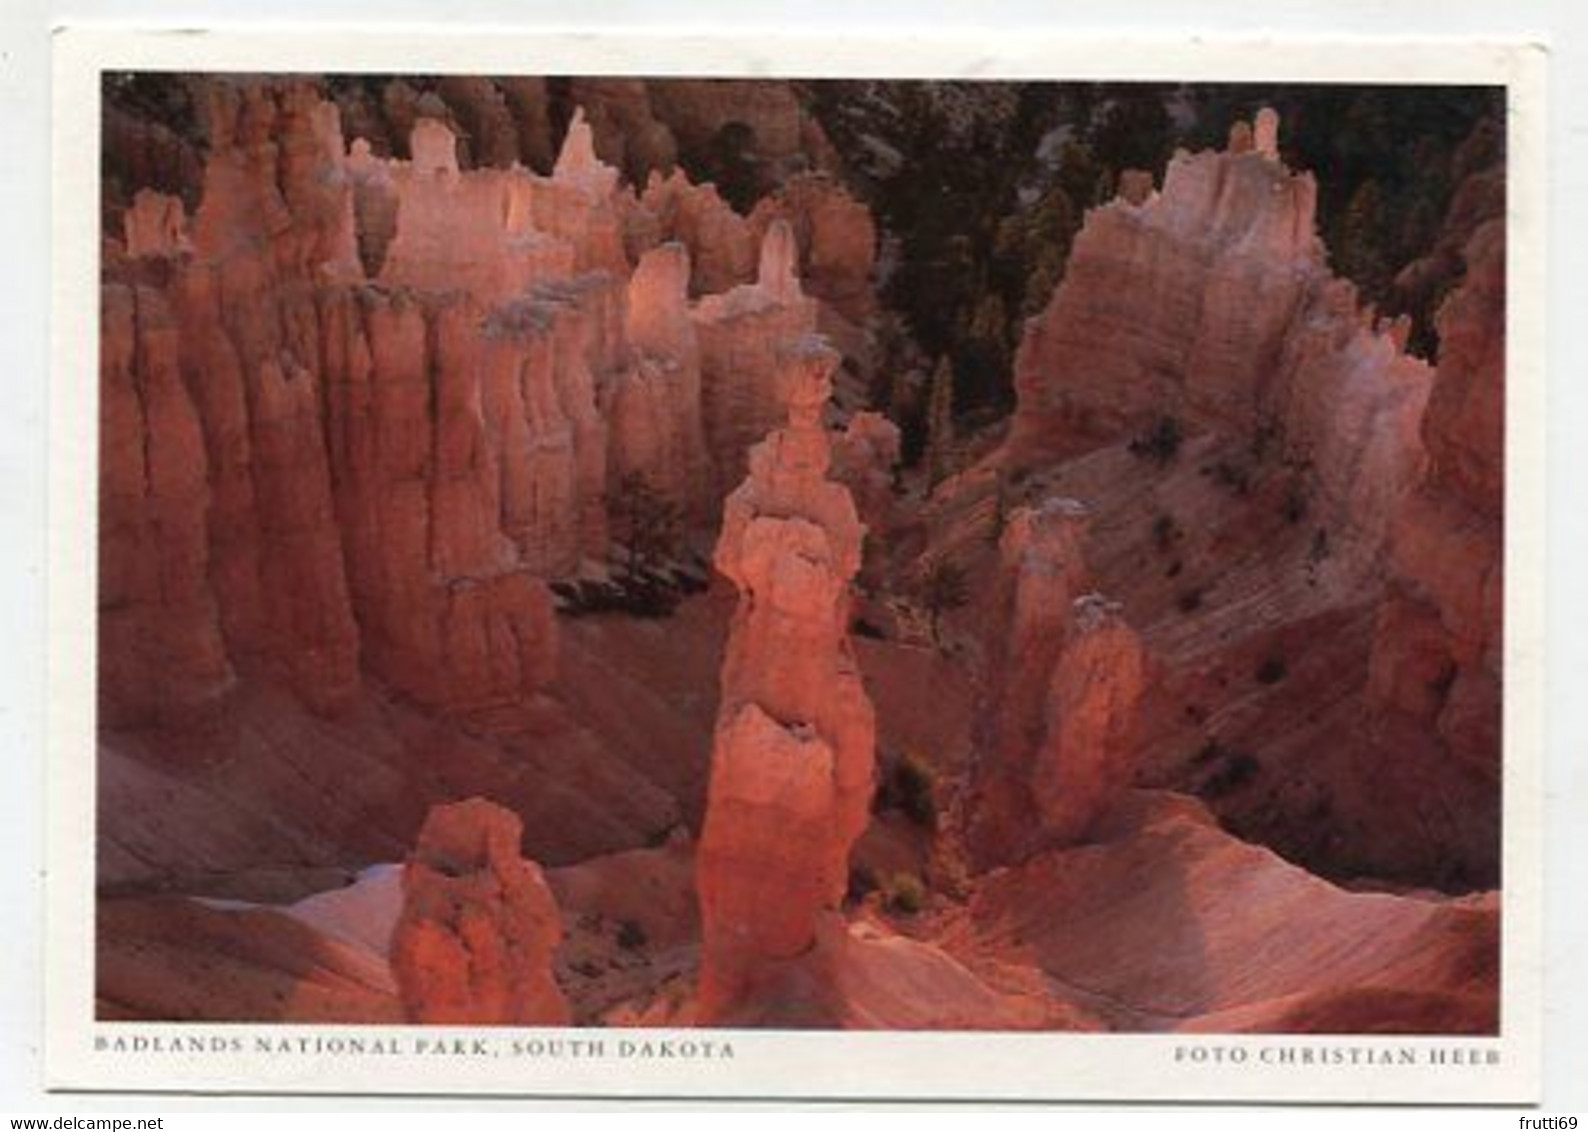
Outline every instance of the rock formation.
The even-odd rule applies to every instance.
[[[816,330],[816,303],[804,295],[797,273],[799,252],[787,222],[772,222],[762,240],[757,281],[738,286],[720,295],[707,295],[693,310],[701,351],[702,381],[702,411],[708,447],[715,457],[715,481],[720,494],[744,477],[746,451],[780,422],[783,411],[777,384],[784,350]]]
[[[637,216],[630,219],[631,226],[642,225],[654,239],[676,240],[687,247],[691,260],[690,293],[694,295],[722,293],[755,278],[757,242],[746,219],[737,214],[711,184],[693,185],[681,169],[669,175],[651,174],[640,200],[644,222]]]
[[[1121,618],[1117,606],[1088,591],[1091,582],[1082,551],[1089,522],[1088,510],[1075,500],[1055,497],[1012,514],[1000,541],[999,637],[1002,643],[992,661],[993,680],[980,734],[981,754],[972,769],[973,806],[968,816],[967,847],[975,864],[984,868],[1020,860],[1042,846],[1070,844],[1082,840],[1130,782],[1140,702],[1145,685],[1145,658],[1138,637]]]
[[[1074,602],[1087,592],[1090,581],[1081,550],[1090,518],[1086,507],[1073,499],[1053,498],[1036,508],[1014,511],[1000,539],[997,609],[1001,643],[989,664],[994,680],[988,692],[990,703],[977,734],[979,756],[972,769],[973,808],[968,815],[967,849],[978,866],[1016,859],[1034,847],[1037,818],[1032,793],[1036,753],[1046,732],[1051,679],[1060,655]]]
[[[185,210],[181,199],[149,189],[140,189],[134,196],[132,205],[123,216],[127,255],[133,257],[177,257],[192,251]]]
[[[1027,324],[1010,427],[955,410],[949,378],[937,384],[926,469],[900,468],[901,427],[863,405],[891,383],[897,420],[914,425],[908,378],[870,373],[873,356],[920,361],[907,341],[883,350],[872,278],[913,254],[848,193],[797,84],[453,77],[144,79],[108,113],[100,387],[99,1011],[101,1018],[1121,1030],[1494,1032],[1498,924],[1497,839],[1502,629],[1504,242],[1493,167],[1458,194],[1446,237],[1395,288],[1428,303],[1463,274],[1440,314],[1438,370],[1408,355],[1408,323],[1365,311],[1314,235],[1312,178],[1285,168],[1274,113],[1232,127],[1227,149],[1119,175],[1117,199],[1090,212],[1048,308]],[[661,623],[615,570],[636,480],[682,518],[681,555],[645,573],[671,602]],[[963,154],[986,123],[1019,127],[1013,87],[981,103],[980,84],[936,84],[900,126],[938,119]],[[1006,281],[974,280],[979,320],[1002,348]],[[910,601],[910,580],[951,563],[963,596]],[[924,647],[921,621],[959,603],[947,647]],[[709,584],[684,559],[720,523]],[[1069,212],[1020,239],[1070,241]],[[871,136],[879,169],[904,154]],[[894,221],[896,199],[858,181]],[[167,129],[124,108],[165,109]],[[899,105],[856,83],[880,114]]]
[[[320,348],[314,313],[314,290],[320,282],[352,269],[356,262],[347,183],[322,173],[332,145],[324,106],[298,85],[270,90],[243,84],[211,88],[207,110],[212,149],[205,167],[203,196],[192,225],[192,257],[166,263],[174,271],[168,289],[184,377],[194,397],[209,461],[209,583],[219,614],[228,654],[239,666],[263,667],[281,676],[308,702],[326,710],[345,705],[358,687],[359,634],[350,606],[321,422],[323,377],[318,371]]]
[[[1063,281],[1045,312],[1029,323],[1017,365],[1020,402],[1003,455],[1013,478],[1063,468],[1064,488],[1109,515],[1111,530],[1087,538],[1087,556],[1140,616],[1156,672],[1142,699],[1141,779],[1201,793],[1232,827],[1329,876],[1381,875],[1462,892],[1496,877],[1498,808],[1493,775],[1498,746],[1503,255],[1480,228],[1473,236],[1467,286],[1447,303],[1439,372],[1406,352],[1409,323],[1362,308],[1353,285],[1331,274],[1313,230],[1313,184],[1281,163],[1275,118],[1263,114],[1253,130],[1233,129],[1228,153],[1176,154],[1159,193],[1116,200],[1089,213]]]
[[[702,417],[702,373],[697,331],[688,309],[689,255],[681,243],[666,243],[643,254],[628,285],[626,330],[634,361],[613,388],[607,416],[612,431],[610,481],[621,484],[628,475],[640,475],[650,486],[697,518],[710,510],[716,501],[709,491],[712,473]]]
[[[1359,308],[1353,286],[1330,275],[1315,230],[1316,185],[1310,173],[1292,173],[1278,160],[1276,115],[1260,112],[1249,150],[1238,132],[1228,152],[1176,153],[1156,195],[1133,189],[1091,213],[1075,241],[1063,281],[1044,312],[1028,323],[1016,362],[1017,406],[1007,450],[1015,466],[1038,465],[1149,430],[1157,419],[1172,418],[1187,433],[1210,428],[1248,436],[1264,428],[1278,431],[1295,450],[1310,452],[1338,552],[1365,565],[1383,551],[1386,517],[1415,469],[1413,436],[1431,376],[1427,365],[1405,354],[1405,329]]]
[[[592,138],[595,150],[604,162],[622,171],[634,184],[643,184],[652,171],[669,172],[674,168],[677,158],[677,143],[669,127],[655,116],[649,85],[643,79],[587,78],[572,79],[570,94],[577,105],[591,107]]]
[[[1471,132],[1451,156],[1449,175],[1457,185],[1432,246],[1424,255],[1403,267],[1395,276],[1388,301],[1397,312],[1411,312],[1420,327],[1430,326],[1440,304],[1463,278],[1466,266],[1466,249],[1478,228],[1505,215],[1506,199],[1505,130],[1496,117],[1481,118]]]
[[[844,430],[834,437],[832,457],[834,475],[849,489],[855,500],[860,516],[873,540],[886,540],[894,512],[894,476],[901,458],[902,439],[899,427],[882,414],[871,410],[853,414]]]
[[[800,251],[800,277],[807,290],[852,324],[861,324],[875,312],[875,293],[872,286],[878,236],[870,210],[829,176],[806,174],[790,178],[776,192],[762,199],[748,219],[752,232],[763,233],[776,218],[788,221]]]
[[[873,783],[875,720],[848,642],[849,585],[860,566],[863,531],[847,489],[828,479],[829,440],[820,420],[838,355],[818,339],[806,339],[784,358],[783,390],[789,423],[752,450],[748,479],[728,498],[715,564],[740,592],[723,667],[721,704],[697,872],[702,911],[703,947],[699,1010],[702,1021],[723,1022],[744,1010],[761,968],[795,958],[813,946],[819,915],[838,906],[846,890],[849,850],[867,824]]]
[[[1048,732],[1036,757],[1031,789],[1045,839],[1055,844],[1070,844],[1085,838],[1098,818],[1130,783],[1137,744],[1140,702],[1145,688],[1145,658],[1137,635],[1121,618],[1117,606],[1094,594],[1077,599],[1073,607],[1063,649],[1049,689]]]
[[[1489,779],[1499,772],[1503,589],[1505,282],[1504,222],[1496,220],[1476,229],[1466,249],[1466,278],[1440,309],[1437,323],[1442,353],[1419,433],[1428,455],[1422,475],[1397,512],[1393,525],[1389,596],[1379,612],[1370,674],[1370,696],[1377,705],[1435,732],[1452,757]]]
[[[515,815],[481,798],[433,808],[403,873],[403,907],[391,941],[391,962],[410,1022],[459,1025],[561,1025],[569,1021],[568,1006],[552,974],[552,958],[563,934],[557,906],[538,865],[520,857],[521,822]]]
[[[1105,1028],[1140,1031],[1495,1034],[1497,1030],[1498,906],[1493,894],[1458,900],[1344,890],[1228,834],[1195,800],[1142,791],[1128,800],[1087,847],[1052,851],[986,878],[971,900],[971,913],[988,945],[1017,949],[1060,986],[1085,989]]]
[[[159,718],[226,685],[231,664],[283,677],[320,711],[343,710],[357,693],[363,668],[424,705],[457,715],[520,702],[555,674],[556,632],[544,579],[565,576],[608,554],[608,482],[637,474],[696,519],[710,521],[724,492],[742,473],[744,450],[776,421],[776,353],[815,327],[814,305],[799,289],[795,243],[786,224],[771,224],[755,283],[732,250],[729,293],[690,303],[691,254],[663,238],[689,227],[678,201],[637,197],[597,155],[593,126],[576,111],[549,177],[501,165],[512,151],[509,99],[494,85],[450,79],[440,86],[456,116],[397,91],[376,116],[359,96],[342,103],[386,133],[407,122],[406,159],[380,157],[365,139],[344,145],[337,108],[304,82],[238,80],[196,85],[211,146],[192,223],[178,198],[140,190],[124,213],[125,238],[106,278],[136,280],[148,301],[131,304],[109,296],[111,334],[131,352],[107,351],[105,382],[140,391],[136,344],[156,335],[183,376],[161,379],[153,407],[169,415],[189,400],[203,444],[181,456],[195,482],[158,488],[183,497],[192,548],[142,552],[116,541],[117,556],[183,555],[183,584],[158,596],[136,579],[106,587],[121,607],[106,638],[107,672],[156,666],[195,675],[160,692],[113,680],[126,718]],[[150,617],[149,601],[183,609],[178,622],[154,635],[130,630]],[[107,420],[107,446],[125,447],[142,427],[123,412]],[[721,260],[721,232],[696,225],[697,263]],[[475,169],[460,164],[456,122],[472,123]],[[711,194],[675,174],[665,191],[685,201]],[[728,245],[750,249],[750,228],[730,212]],[[165,444],[188,444],[176,424]]]
[[[111,285],[102,290],[100,354],[101,481],[99,494],[100,612],[99,682],[104,719],[111,724],[170,723],[218,696],[232,681],[214,596],[209,584],[210,537],[207,516],[211,500],[208,463],[199,415],[181,378],[177,329],[168,306],[158,292],[139,286]]]
[[[1045,311],[1028,325],[1015,367],[1019,403],[1009,447],[1019,461],[1074,453],[1090,443],[1127,433],[1166,413],[1190,420],[1216,419],[1245,426],[1254,418],[1292,324],[1306,325],[1300,309],[1310,284],[1322,273],[1322,254],[1312,230],[1316,189],[1310,174],[1294,174],[1256,153],[1178,153],[1171,162],[1158,195],[1135,202],[1122,196],[1090,213],[1073,247],[1064,278]]]

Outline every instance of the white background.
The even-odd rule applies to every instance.
[[[1588,307],[1583,249],[1588,242],[1588,5],[1567,0],[1411,0],[1371,3],[1360,0],[1207,0],[961,1],[821,0],[776,4],[729,0],[379,0],[268,0],[251,4],[106,0],[0,0],[0,435],[0,762],[5,774],[0,796],[0,1111],[63,1112],[94,1108],[131,1109],[330,1107],[338,1102],[46,1096],[40,1092],[45,658],[45,450],[49,272],[49,28],[64,21],[195,28],[267,18],[274,24],[507,25],[534,30],[734,31],[745,35],[924,27],[1037,34],[1298,35],[1533,39],[1550,47],[1548,400],[1549,492],[1546,909],[1546,1112],[1588,1110],[1588,830],[1588,504],[1588,389],[1588,378],[1566,345]],[[360,1111],[385,1104],[410,1110],[427,1102],[360,1099],[339,1102]],[[1515,1119],[1496,1114],[1492,1126],[1516,1128]]]

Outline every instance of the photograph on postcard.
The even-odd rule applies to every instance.
[[[99,999],[102,1017],[302,1021],[1493,1033],[1496,1026],[1505,205],[1503,92],[1492,88],[109,74],[105,75],[101,369]]]
[[[693,1041],[753,1032],[1253,1036],[1330,1065],[1314,1038],[1502,1039],[1506,858],[1508,210],[1515,207],[1504,83],[890,78],[319,70],[288,73],[104,66],[98,81],[97,401],[91,1018],[85,1024],[217,1024],[355,1027],[370,1040],[438,1025],[544,1041]]]

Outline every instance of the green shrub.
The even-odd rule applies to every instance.
[[[896,809],[915,824],[930,830],[936,828],[935,774],[929,765],[916,756],[907,753],[899,756],[888,765],[878,791],[876,809],[881,810]]]
[[[1180,534],[1176,523],[1172,516],[1161,513],[1155,517],[1152,527],[1152,538],[1155,546],[1159,552],[1167,552]]]
[[[648,940],[647,934],[639,923],[631,919],[625,919],[620,923],[616,937],[616,941],[620,947],[626,950],[635,950],[644,946]]]
[[[1177,455],[1183,440],[1183,433],[1178,419],[1171,416],[1161,416],[1155,423],[1152,428],[1130,441],[1128,448],[1131,453],[1139,457],[1151,460],[1160,467],[1167,466]]]
[[[846,900],[857,903],[870,894],[879,890],[881,886],[875,870],[871,866],[863,864],[855,864],[849,870]]]
[[[1258,683],[1264,685],[1273,685],[1284,679],[1288,671],[1285,661],[1279,657],[1268,657],[1260,663],[1255,672],[1255,678]]]
[[[918,876],[908,872],[900,872],[893,875],[888,882],[884,891],[885,905],[889,911],[897,914],[910,915],[916,914],[924,908],[927,896],[926,888]]]

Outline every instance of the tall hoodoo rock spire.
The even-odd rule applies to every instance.
[[[821,418],[839,356],[821,338],[810,335],[785,353],[781,387],[789,422],[751,451],[749,476],[727,501],[714,563],[741,593],[727,645],[707,811],[697,864],[704,942],[699,1010],[702,1022],[732,1021],[764,974],[813,946],[819,914],[838,907],[845,893],[849,850],[866,825],[873,785],[875,721],[847,636],[851,582],[860,567],[863,531],[848,489],[829,479],[830,445]]]
[[[982,869],[1018,862],[1044,846],[1080,843],[1130,783],[1140,703],[1146,684],[1146,657],[1137,635],[1121,616],[1120,606],[1089,590],[1092,579],[1082,551],[1091,517],[1086,507],[1074,499],[1051,497],[1038,506],[1015,511],[1000,541],[1003,638],[982,724],[984,753],[974,772],[978,802],[969,817],[966,842],[973,865]]]

